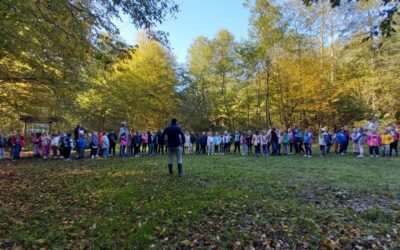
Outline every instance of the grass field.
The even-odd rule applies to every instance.
[[[324,160],[319,157],[307,158],[293,156],[272,158],[228,156],[199,157],[189,156],[184,158],[185,177],[179,178],[168,176],[164,158],[87,159],[82,161],[40,160],[24,160],[14,163],[7,161],[0,162],[0,248],[45,248],[148,249],[174,248],[265,249],[271,248],[282,249],[354,249],[377,248],[400,249],[400,158],[382,159],[356,159],[351,156],[343,157],[332,156]]]

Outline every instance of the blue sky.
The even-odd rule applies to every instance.
[[[157,29],[169,32],[169,40],[174,53],[179,63],[183,63],[186,61],[187,51],[194,39],[199,36],[205,36],[211,39],[222,28],[229,30],[235,37],[237,41],[247,37],[248,31],[248,26],[249,10],[243,6],[243,0],[176,0],[180,7],[180,12],[177,14],[175,19],[171,18],[167,19],[164,23],[158,26]],[[120,31],[120,35],[128,44],[133,44],[137,31],[127,18],[123,18],[122,22],[117,20],[116,24]]]

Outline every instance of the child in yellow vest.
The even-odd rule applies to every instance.
[[[381,136],[381,140],[383,148],[383,153],[384,157],[388,157],[390,152],[390,144],[395,141],[394,140],[393,136],[390,134],[388,130],[384,130],[384,134]]]

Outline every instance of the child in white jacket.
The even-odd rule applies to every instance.
[[[208,132],[207,141],[208,155],[213,155],[214,145],[214,138],[212,134],[212,132]]]

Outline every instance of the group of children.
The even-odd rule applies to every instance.
[[[236,130],[232,135],[227,131],[220,133],[216,132],[186,133],[182,141],[185,154],[210,155],[219,155],[230,154],[232,145],[234,145],[233,154],[264,156],[274,156],[294,154],[302,154],[306,157],[312,157],[313,153],[312,146],[317,140],[321,155],[325,157],[332,152],[341,155],[345,155],[351,142],[354,155],[360,158],[364,157],[364,146],[368,145],[370,157],[391,156],[393,151],[398,156],[399,132],[394,126],[390,125],[380,134],[377,128],[354,128],[351,132],[343,127],[335,132],[320,127],[318,134],[314,134],[309,128],[303,131],[297,128],[291,128],[283,132],[276,128],[254,132],[250,131],[240,133]],[[137,157],[144,154],[148,155],[161,154],[165,153],[168,138],[163,136],[162,129],[155,133],[129,130],[123,122],[118,133],[111,131],[94,132],[89,133],[79,123],[75,129],[73,135],[60,132],[56,134],[40,133],[32,134],[31,139],[34,157],[47,159],[51,157],[56,158],[71,159],[71,151],[75,150],[77,159],[85,158],[85,151],[90,150],[90,158],[115,156],[116,147],[119,143],[119,155],[122,157],[131,155]],[[5,157],[5,148],[10,147],[10,158],[15,159],[20,158],[20,153],[25,144],[25,136],[15,132],[7,139],[0,131],[0,159]]]

